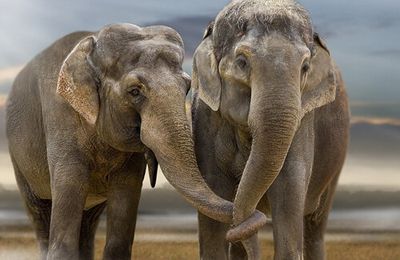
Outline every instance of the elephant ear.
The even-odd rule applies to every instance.
[[[205,33],[204,38],[202,42],[197,49],[194,55],[193,63],[192,84],[194,91],[198,93],[198,97],[210,107],[213,111],[218,111],[220,105],[221,91],[221,81],[218,70],[218,63],[215,56],[214,51],[211,34],[212,34],[212,23],[207,29]]]
[[[69,54],[64,61],[61,67],[58,78],[57,89],[57,93],[61,96],[84,118],[91,124],[94,125],[97,119],[99,111],[99,100],[94,67],[91,62],[89,57],[96,43],[96,38],[93,36],[88,36],[79,42]]]
[[[309,74],[304,88],[302,98],[302,105],[303,115],[317,108],[333,102],[336,96],[336,84],[335,67],[330,55],[329,51],[324,41],[320,38],[318,34],[314,34],[314,47]]]

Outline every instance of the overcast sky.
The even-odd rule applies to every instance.
[[[17,66],[26,62],[60,36],[75,30],[96,30],[106,24],[117,22],[128,22],[140,24],[148,24],[161,22],[174,25],[184,32],[185,40],[190,45],[195,45],[202,35],[203,29],[207,23],[228,1],[206,0],[199,1],[191,0],[146,0],[82,1],[78,0],[60,1],[34,0],[16,0],[10,1],[0,0],[0,31],[2,36],[0,43],[0,70],[12,66]],[[331,1],[309,0],[301,1],[310,11],[317,30],[328,39],[328,43],[333,55],[342,69],[352,100],[397,103],[400,99],[400,43],[400,1],[394,0],[339,0]],[[187,46],[190,51],[196,46]]]

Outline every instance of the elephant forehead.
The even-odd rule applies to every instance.
[[[105,66],[110,66],[125,56],[132,58],[134,58],[144,51],[154,49],[159,52],[174,53],[179,56],[183,56],[183,42],[179,34],[172,28],[165,26],[153,26],[141,28],[141,27],[131,24],[112,24],[114,25],[107,26],[98,32],[95,54]]]
[[[183,48],[183,40],[179,33],[171,27],[160,25],[156,26],[154,26],[144,27],[142,31],[149,38],[157,39],[161,40],[165,40],[169,42],[177,45]]]
[[[285,53],[293,57],[300,56],[298,55],[303,56],[306,52],[310,53],[309,49],[307,47],[301,40],[295,39],[291,39],[287,37],[284,35],[277,33],[270,33],[272,34],[265,35],[260,39],[264,48],[268,51],[274,51],[274,52],[283,54]]]
[[[168,64],[169,67],[180,67],[183,61],[184,57],[184,53],[183,49],[176,45],[171,43],[164,40],[147,40],[135,42],[118,57],[118,64],[122,66],[132,65],[136,67],[153,67],[158,64],[163,63]]]
[[[125,48],[129,48],[137,42],[154,40],[152,41],[157,42],[166,44],[169,43],[169,44],[178,46],[179,48],[183,48],[183,42],[179,34],[174,30],[166,26],[156,26],[141,28],[133,25],[131,26],[126,26],[108,27],[104,29],[99,32],[98,37],[97,46],[103,49],[104,52],[110,51],[117,52]]]
[[[183,60],[184,52],[183,48],[175,44],[174,44],[162,39],[148,39],[150,40],[139,41],[137,42],[133,45],[135,49],[139,52],[141,56],[145,55],[150,56],[154,58],[157,58],[161,56],[163,58],[175,58],[179,60],[179,61]]]
[[[160,25],[158,26],[140,27],[136,25],[127,23],[121,23],[117,24],[112,24],[104,27],[98,32],[98,36],[99,42],[104,42],[110,44],[114,43],[115,45],[122,44],[126,42],[153,38],[157,38],[166,40],[176,44],[183,47],[183,41],[181,37],[177,31],[170,27]]]
[[[171,66],[179,66],[182,64],[184,57],[184,50],[179,46],[164,39],[159,39],[152,38],[148,39],[143,39],[124,43],[119,45],[117,50],[109,46],[99,45],[94,54],[96,60],[101,64],[104,69],[107,68],[119,69],[124,70],[124,68],[128,69],[132,66],[139,65],[143,66],[154,65],[160,60],[168,61]]]

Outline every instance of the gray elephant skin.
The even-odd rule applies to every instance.
[[[272,217],[275,254],[275,259],[324,259],[324,233],[335,189],[346,154],[349,131],[349,112],[346,90],[339,70],[330,56],[327,46],[314,31],[308,12],[301,6],[292,0],[248,0],[244,1],[233,1],[225,7],[207,29],[205,35],[194,56],[192,83],[191,115],[196,154],[200,170],[212,190],[220,196],[235,203],[233,227],[213,220],[199,212],[200,252],[202,259],[257,259],[261,257],[256,235],[238,232],[236,227],[258,208]],[[240,241],[239,235],[248,239]]]
[[[208,188],[198,169],[189,125],[185,112],[185,97],[190,85],[190,78],[181,70],[184,54],[182,38],[175,30],[164,26],[139,27],[131,24],[115,24],[103,28],[97,32],[78,32],[70,34],[60,39],[29,62],[15,80],[7,104],[7,132],[10,152],[18,185],[35,229],[43,259],[93,259],[94,234],[100,215],[107,205],[107,236],[103,259],[130,259],[142,182],[147,162],[154,186],[158,161],[168,181],[193,205],[207,216],[231,224],[234,204],[217,196]],[[265,215],[258,212],[244,224],[243,229],[264,225]]]

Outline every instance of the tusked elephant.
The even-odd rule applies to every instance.
[[[135,227],[137,210],[146,163],[151,174],[152,185],[154,185],[158,161],[167,179],[190,203],[207,216],[226,223],[232,223],[233,206],[232,202],[221,199],[208,188],[198,169],[188,121],[185,112],[185,97],[190,85],[190,77],[181,70],[184,54],[182,38],[175,30],[164,26],[139,27],[131,24],[116,24],[107,26],[96,32],[78,32],[70,34],[60,39],[29,62],[15,80],[7,104],[7,132],[10,152],[18,185],[30,216],[33,222],[43,259],[93,259],[94,234],[100,215],[107,205],[107,229],[104,259],[130,259]],[[255,229],[265,224],[266,216],[258,211],[243,225],[243,229]]]
[[[194,137],[195,150],[201,173],[213,191],[220,196],[234,202],[234,227],[216,221],[199,212],[198,217],[199,224],[200,254],[202,259],[225,259],[260,258],[257,235],[243,233],[235,227],[251,215],[258,208],[272,217],[275,254],[275,259],[324,259],[324,233],[335,189],[347,150],[349,130],[349,111],[346,90],[339,70],[332,59],[325,43],[314,31],[308,12],[296,2],[289,0],[278,1],[270,0],[238,0],[230,2],[209,26],[201,43],[195,52],[193,65],[191,107],[192,129]],[[239,241],[241,236],[249,239]]]

